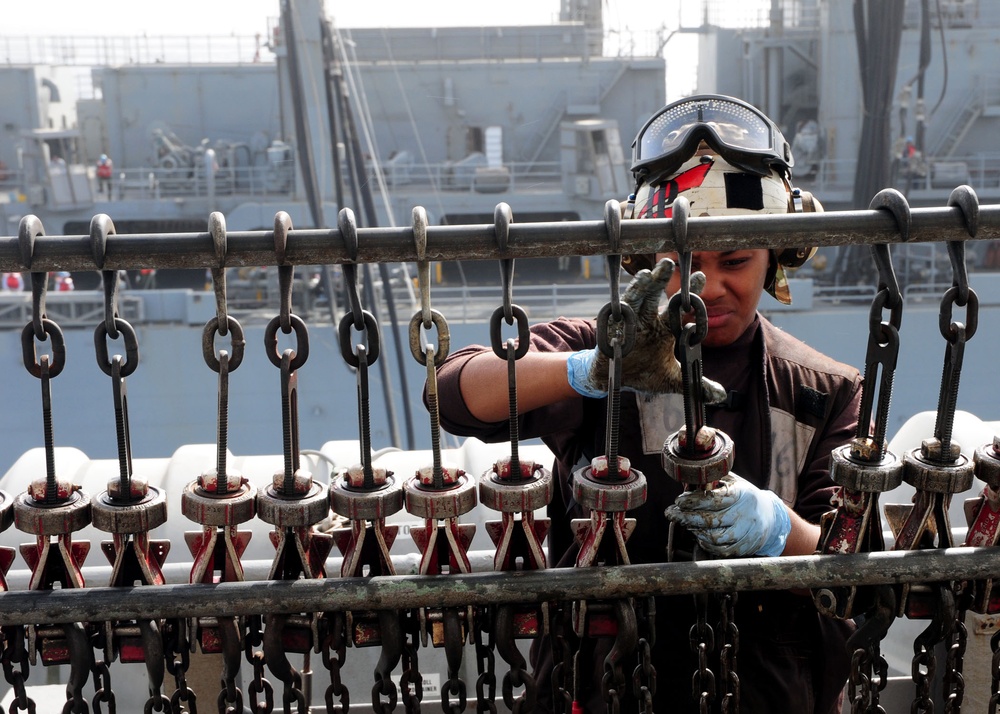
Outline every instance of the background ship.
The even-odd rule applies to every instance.
[[[107,213],[120,233],[205,232],[210,211],[223,212],[229,231],[270,230],[276,211],[288,211],[295,227],[335,226],[340,205],[353,206],[363,225],[408,225],[412,206],[425,206],[433,224],[492,223],[495,204],[508,202],[516,221],[599,220],[606,200],[628,195],[628,142],[645,119],[664,104],[669,69],[659,51],[671,38],[654,33],[647,52],[606,55],[600,4],[563,2],[560,24],[534,27],[340,30],[315,21],[324,15],[321,0],[306,0],[259,38],[211,38],[210,43],[168,38],[27,41],[0,36],[0,87],[11,100],[0,105],[0,218],[4,235],[15,235],[22,215],[37,214],[50,235],[86,235],[92,215]],[[890,47],[898,30],[898,68],[873,54],[859,61],[851,1],[774,0],[766,17],[749,27],[725,27],[723,2],[704,1],[697,21],[681,29],[699,39],[697,91],[741,95],[777,118],[796,147],[796,182],[835,209],[865,208],[872,191],[858,195],[858,177],[881,172],[917,206],[944,204],[955,185],[968,182],[986,203],[1000,198],[1000,155],[995,139],[1000,106],[995,73],[1000,6],[975,0],[908,0],[897,25],[870,27],[870,47]],[[132,448],[139,468],[163,484],[188,482],[212,463],[216,424],[215,376],[201,358],[201,328],[216,312],[203,272],[162,270],[129,273],[122,315],[136,325],[142,364],[129,381]],[[104,313],[97,271],[73,274],[75,292],[49,295],[48,312],[66,330],[68,363],[55,388],[55,434],[64,467],[99,492],[115,467],[116,444],[108,384],[93,363],[92,328]],[[335,326],[343,309],[336,272],[302,268],[294,303],[313,329],[312,355],[299,374],[300,441],[318,478],[358,459],[354,376],[341,357]],[[248,357],[233,379],[229,445],[247,476],[264,483],[273,474],[282,447],[277,374],[263,352],[263,324],[278,312],[274,269],[247,266],[229,271],[231,308],[247,328]],[[797,273],[790,308],[769,301],[761,308],[776,324],[840,360],[863,365],[874,280],[866,250],[829,249]],[[366,275],[367,298],[384,326],[385,355],[373,391],[372,438],[375,449],[427,449],[430,438],[418,399],[425,372],[405,349],[405,319],[415,308],[410,267],[401,265]],[[937,302],[952,280],[947,255],[941,245],[920,244],[893,250],[907,300],[890,434],[919,412],[934,409],[941,369]],[[12,466],[0,485],[15,493],[42,468],[40,441],[37,382],[22,370],[19,330],[30,320],[27,294],[0,294],[0,354],[7,356],[0,462]],[[513,297],[536,320],[568,313],[593,316],[608,297],[603,257],[518,260]],[[489,341],[486,319],[501,300],[495,263],[466,261],[435,266],[434,306],[448,316],[454,345]],[[985,420],[996,419],[995,394],[979,387],[993,382],[992,336],[984,329],[967,351],[959,407]],[[1000,316],[1000,280],[987,242],[969,242],[969,260],[985,326]],[[866,102],[861,75],[880,87],[883,141],[866,144]],[[102,152],[116,162],[111,195],[100,195],[93,166]],[[490,460],[476,445],[465,445],[471,471]],[[262,532],[247,556],[267,560],[271,549]],[[330,116],[344,117],[348,98],[355,126],[331,128]],[[893,662],[894,672],[908,672],[908,653]],[[337,181],[351,174],[354,161],[364,181]],[[970,440],[992,430],[980,423]],[[366,199],[362,184],[380,188]]]

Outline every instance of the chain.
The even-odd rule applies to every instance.
[[[462,658],[462,651],[464,643],[464,635],[459,611],[454,608],[446,608],[443,612],[443,636],[447,666],[448,679],[442,689],[442,709],[445,714],[461,714],[465,711],[467,703],[466,683],[459,675]],[[474,627],[474,623],[468,623],[469,627]],[[453,701],[451,697],[457,697],[457,701]]]
[[[687,220],[690,208],[686,199],[682,195],[672,205],[672,224],[680,269],[680,290],[669,299],[666,311],[668,328],[675,338],[675,354],[680,364],[682,377],[686,439],[682,448],[683,455],[690,456],[695,454],[696,437],[705,425],[705,411],[701,386],[703,374],[701,344],[708,331],[707,309],[700,296],[692,291],[692,254],[687,245]],[[684,322],[685,315],[692,315],[694,322]]]
[[[853,652],[848,686],[848,697],[850,701],[852,714],[885,714],[885,710],[879,703],[879,694],[887,685],[888,664],[880,652],[879,643],[875,640],[865,648],[858,648]]]
[[[270,683],[264,676],[264,670],[265,664],[263,652],[255,649],[249,657],[253,670],[253,678],[247,689],[251,704],[251,708],[254,714],[271,714],[274,704],[273,689]],[[264,700],[260,701],[263,694]]]
[[[715,676],[708,664],[710,654],[715,650],[714,631],[707,621],[708,617],[708,594],[700,594],[695,596],[695,600],[698,610],[696,623],[691,627],[689,634],[690,648],[697,654],[698,666],[692,679],[692,698],[699,703],[699,710],[701,714],[707,714],[716,695],[716,683]]]
[[[327,714],[347,714],[350,704],[350,696],[348,688],[341,680],[341,671],[346,655],[345,619],[343,613],[334,613],[330,616],[332,624],[331,629],[328,637],[324,638],[321,650],[322,663],[329,672],[331,682],[325,693],[325,701]],[[339,704],[334,704],[334,697],[339,698]]]
[[[308,709],[302,689],[301,673],[293,670],[291,678],[284,682],[282,698],[283,710],[287,714],[292,710],[292,704],[295,703],[298,714],[307,714]]]
[[[553,668],[551,674],[551,680],[553,700],[553,710],[555,714],[569,714],[572,708],[572,680],[573,659],[572,649],[566,639],[566,617],[563,607],[557,607],[554,613],[551,626],[550,639],[553,661]]]
[[[626,686],[621,660],[637,648],[639,637],[636,612],[632,601],[627,599],[613,601],[614,619],[616,628],[614,644],[604,660],[604,672],[601,683],[601,692],[609,713],[616,714],[620,711],[620,698]]]
[[[964,619],[965,610],[962,610],[949,639],[946,663],[946,670],[944,674],[945,712],[949,714],[957,714],[960,710],[964,698],[965,682],[963,674],[964,656],[966,651],[968,634]]]
[[[400,695],[407,714],[419,714],[421,701],[423,696],[423,683],[422,676],[419,670],[417,627],[411,610],[405,614],[403,623],[405,638],[402,654],[402,672],[400,680]]]
[[[651,660],[651,646],[649,641],[644,637],[639,639],[638,650],[638,663],[633,672],[633,693],[639,703],[639,710],[647,714],[652,714],[652,705],[656,690],[656,672]]]
[[[20,626],[7,626],[0,629],[3,639],[3,649],[0,657],[5,679],[13,688],[14,696],[8,711],[12,714],[19,711],[34,714],[35,710],[35,702],[27,696],[25,681],[28,675],[29,666],[27,649],[25,645],[25,635],[24,628]]]
[[[911,665],[911,674],[916,688],[915,697],[911,707],[911,713],[922,712],[933,713],[934,705],[931,699],[931,682],[935,676],[936,666],[936,657],[933,651],[933,645],[929,648],[925,645],[922,639],[918,636],[914,643],[914,655]]]
[[[190,664],[186,633],[186,622],[182,620],[176,620],[166,629],[165,642],[165,652],[169,644],[169,650],[172,654],[166,657],[166,670],[175,678],[175,690],[170,699],[172,712],[179,714],[185,711],[189,714],[197,714],[196,695],[186,682],[186,673]]]
[[[115,696],[111,686],[109,666],[102,660],[95,663],[93,670],[93,674],[95,693],[92,703],[95,714],[102,714],[101,701],[107,704],[109,714],[115,714],[116,710]]]
[[[381,610],[378,613],[378,631],[381,642],[381,651],[374,670],[374,684],[371,691],[373,710],[377,714],[390,714],[395,710],[398,699],[398,691],[391,677],[391,673],[401,659],[404,637],[399,616],[395,611]]]
[[[737,657],[739,650],[739,633],[735,620],[734,611],[737,593],[725,593],[718,596],[720,607],[720,621],[719,625],[720,639],[719,655],[721,683],[721,711],[725,714],[737,714],[740,710],[740,683],[737,671]]]
[[[243,693],[236,684],[236,680],[240,667],[242,643],[241,644],[243,623],[241,619],[233,617],[218,617],[218,633],[221,644],[223,663],[221,678],[221,687],[217,700],[217,707],[220,714],[243,714]]]
[[[991,636],[990,645],[992,654],[991,673],[991,695],[989,701],[989,707],[988,714],[997,714],[1000,701],[1000,629]]]
[[[476,683],[477,705],[477,713],[488,712],[496,714],[496,682],[493,626],[494,620],[490,608],[482,608],[478,610],[474,630],[474,640],[476,655],[478,677]],[[483,636],[485,632],[487,637],[485,643]],[[511,703],[507,702],[509,708]]]
[[[850,673],[848,683],[848,697],[851,703],[851,714],[868,714],[871,710],[872,699],[871,674],[872,661],[870,655],[870,650],[859,648],[853,651]]]
[[[503,698],[505,703],[511,710],[512,714],[519,714],[523,712],[532,712],[537,701],[537,683],[535,678],[522,666],[518,668],[512,668],[505,676],[503,682]],[[513,691],[515,687],[523,687],[524,691],[516,700],[513,696]]]
[[[652,596],[644,600],[642,608],[637,608],[637,622],[640,638],[637,646],[638,656],[638,663],[632,674],[633,693],[639,704],[640,711],[648,714],[652,714],[652,703],[656,693],[656,671],[652,663],[651,651],[656,642],[655,611],[655,600]]]

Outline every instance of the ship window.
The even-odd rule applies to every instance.
[[[604,130],[596,130],[591,133],[594,151],[595,154],[600,155],[604,155],[608,153],[608,147],[606,135]]]
[[[485,135],[482,127],[468,127],[466,137],[466,154],[477,153],[485,153]]]

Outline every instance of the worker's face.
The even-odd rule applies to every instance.
[[[762,292],[769,265],[769,251],[760,249],[717,252],[695,252],[692,256],[692,271],[702,271],[706,277],[706,283],[701,295],[707,309],[708,331],[702,345],[715,347],[729,345],[742,335],[753,321]],[[680,270],[677,269],[667,288],[668,295],[672,295],[680,289]],[[677,253],[663,253],[656,256],[657,260],[667,256],[677,262]]]

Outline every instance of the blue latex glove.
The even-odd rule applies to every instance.
[[[567,360],[567,375],[570,386],[582,396],[594,398],[602,398],[607,396],[607,383],[606,376],[603,382],[603,387],[598,382],[595,366],[599,350],[594,349],[581,350],[570,354]]]
[[[755,555],[772,556],[782,555],[791,527],[790,517],[782,501],[772,491],[760,489],[738,475],[730,473],[714,489],[689,491],[681,494],[665,513],[668,519],[689,529],[705,551],[724,557],[742,557]]]

